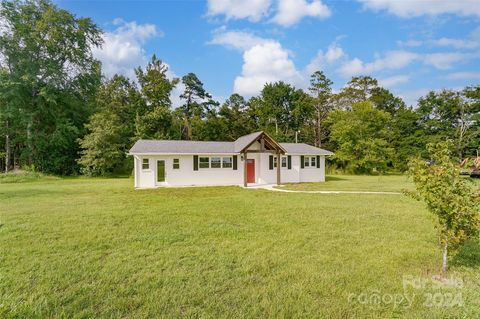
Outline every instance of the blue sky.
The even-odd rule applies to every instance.
[[[335,91],[341,89],[353,75],[370,75],[376,77],[381,84],[402,97],[410,104],[430,90],[457,88],[480,83],[480,0],[417,0],[381,0],[323,1],[317,0],[216,0],[200,1],[192,0],[170,1],[55,1],[61,7],[69,10],[80,16],[89,16],[105,31],[103,47],[93,52],[103,63],[106,77],[118,72],[133,77],[133,67],[145,65],[153,53],[169,65],[171,76],[179,77],[189,72],[196,73],[213,96],[222,101],[235,91],[247,97],[257,94],[266,82],[282,80],[302,88],[308,87],[309,76],[313,70],[323,70],[334,82]],[[173,94],[172,100],[177,103],[180,86]]]

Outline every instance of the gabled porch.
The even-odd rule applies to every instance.
[[[286,151],[281,145],[274,140],[267,134],[263,132],[258,132],[246,136],[240,140],[237,141],[238,145],[238,151],[241,155],[244,165],[244,187],[266,184],[260,181],[261,174],[269,167],[270,170],[275,167],[277,185],[281,184],[281,155],[285,155]],[[261,155],[263,155],[270,155],[267,157]]]

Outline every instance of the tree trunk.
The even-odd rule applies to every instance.
[[[447,270],[447,266],[448,252],[448,242],[446,239],[443,250],[442,267],[442,273],[445,274]]]
[[[317,106],[315,122],[315,146],[318,147],[321,145],[321,138],[320,133],[321,135],[320,128],[320,111],[318,110],[318,106]]]
[[[192,131],[191,122],[188,118],[186,122],[187,128],[187,138],[188,140],[192,140]]]
[[[461,106],[460,117],[459,134],[457,148],[457,152],[459,157],[459,161],[463,159],[463,142],[464,136],[468,128],[468,125],[465,118],[465,116],[464,107],[463,102]]]
[[[8,119],[6,122],[6,130],[5,149],[6,149],[5,156],[5,173],[8,173],[9,169],[10,159],[10,145],[9,132],[9,128]]]
[[[318,134],[319,134],[318,141],[318,147],[321,147],[322,145],[322,130],[321,123],[319,123]]]
[[[33,160],[32,159],[33,148],[31,138],[32,137],[31,130],[32,123],[30,118],[30,120],[27,125],[27,144],[29,152],[28,153],[28,165],[32,165]]]

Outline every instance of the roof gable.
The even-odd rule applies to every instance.
[[[253,133],[240,137],[234,142],[235,144],[235,152],[243,152],[251,145],[256,141],[260,141],[263,139],[264,143],[266,142],[270,147],[279,151],[282,153],[285,153],[285,149],[281,145],[281,144],[277,142],[267,134],[262,131],[257,132]]]
[[[250,145],[259,137],[260,137],[263,132],[259,131],[260,132],[256,132],[243,136],[239,137],[234,143],[234,151],[238,153],[242,151]]]

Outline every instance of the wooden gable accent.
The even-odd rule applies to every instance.
[[[250,142],[241,152],[244,153],[244,152],[251,153],[265,153],[284,154],[287,152],[286,151],[283,147],[267,134],[263,131],[258,137]],[[249,147],[253,145],[256,141],[260,142],[261,146],[260,150],[248,150]]]
[[[273,169],[273,156],[276,156],[277,164],[276,170],[277,184],[281,184],[281,169],[280,171],[281,163],[280,156],[286,153],[286,151],[283,147],[267,134],[263,131],[262,133],[241,150],[241,152],[244,158],[244,187],[247,187],[247,163],[248,153],[268,153],[273,154],[269,158],[271,162],[270,165],[270,169]],[[248,150],[255,142],[259,142],[261,146],[259,150]]]

